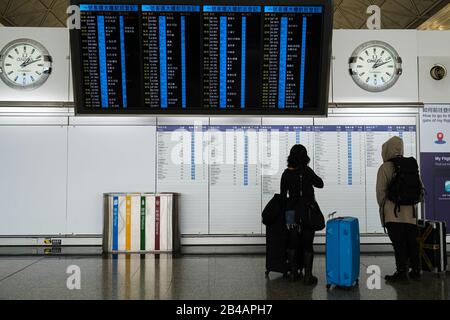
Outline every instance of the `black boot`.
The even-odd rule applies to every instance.
[[[405,284],[409,283],[408,276],[406,269],[399,269],[392,275],[386,275],[385,278],[386,281],[392,283],[396,283]]]
[[[415,269],[414,267],[409,273],[409,278],[416,281],[421,281],[421,273],[420,269]]]
[[[290,274],[290,279],[293,281],[297,280],[299,277],[298,273],[297,254],[297,250],[293,249],[289,249],[287,250],[288,262],[288,266]]]
[[[304,265],[305,274],[303,280],[305,285],[313,285],[317,284],[318,280],[317,277],[313,276],[312,273],[313,264],[314,254],[313,252],[305,252],[303,261]]]

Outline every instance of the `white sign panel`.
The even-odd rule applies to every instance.
[[[417,39],[415,30],[335,30],[333,38],[333,54],[335,58],[333,62],[333,103],[404,103],[409,102],[414,103],[418,102],[417,65]],[[382,42],[393,48],[399,56],[393,55],[392,59],[401,64],[402,71],[394,85],[383,91],[374,92],[365,90],[355,82],[350,73],[350,59],[357,48],[363,44],[374,41]],[[354,69],[363,84],[367,84],[376,88],[381,86],[384,82],[388,82],[390,78],[395,76],[391,70],[398,68],[393,64],[389,64],[389,52],[381,47],[368,46],[368,50],[364,49],[359,55],[355,56]]]

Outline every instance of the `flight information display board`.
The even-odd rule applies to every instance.
[[[320,46],[320,39],[313,30],[320,30],[322,21],[321,16],[322,8],[318,7],[278,6],[266,6],[264,18],[264,33],[263,52],[262,105],[271,108],[283,109],[287,108],[303,110],[313,107],[314,99],[312,95],[318,92],[314,86],[318,79],[319,57],[317,50]],[[309,81],[304,81],[307,74]]]
[[[200,104],[200,93],[198,89],[200,84],[200,62],[198,58],[200,54],[200,40],[199,36],[200,30],[199,18],[200,14],[200,6],[190,5],[142,5],[142,36],[144,71],[144,88],[143,92],[144,98],[144,105],[153,109],[165,109],[169,108],[182,109]]]
[[[324,181],[324,189],[315,189],[316,198],[325,216],[336,211],[338,216],[358,217],[361,234],[383,234],[376,195],[376,183],[378,170],[383,163],[382,144],[392,137],[397,136],[403,139],[405,156],[417,156],[417,145],[418,129],[416,116],[372,117],[360,115],[349,117],[336,117],[309,119],[289,118],[284,119],[270,118],[265,119],[265,124],[226,124],[228,119],[215,118],[211,125],[157,125],[157,172],[156,191],[161,192],[174,192],[182,194],[179,205],[181,234],[260,234],[265,232],[261,220],[261,212],[274,194],[280,192],[280,179],[287,165],[287,158],[293,145],[300,144],[305,146],[311,159],[310,166]],[[180,123],[187,120],[170,120]]]
[[[261,6],[204,6],[203,23],[203,105],[210,108],[239,108],[243,109],[247,106],[259,106],[259,97],[254,93],[259,91],[258,83],[259,79],[259,58]]]
[[[81,17],[81,41],[82,49],[81,53],[82,61],[80,68],[83,85],[83,99],[77,103],[83,104],[86,109],[96,110],[109,108],[117,110],[125,109],[130,105],[138,105],[140,101],[140,73],[141,67],[139,61],[139,14],[137,5],[106,6],[90,5],[80,5]]]
[[[77,114],[110,114],[255,115],[323,115],[327,114],[332,24],[332,12],[331,1],[321,0],[312,0],[300,5],[293,1],[267,1],[263,3],[250,0],[232,6],[230,2],[146,1],[88,1],[72,0],[72,4],[80,6],[81,28],[71,30],[71,43],[76,109]]]

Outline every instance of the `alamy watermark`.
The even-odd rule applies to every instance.
[[[81,290],[81,270],[79,266],[75,265],[69,265],[66,270],[66,274],[67,274],[71,275],[67,278],[66,282],[66,285],[69,290]]]
[[[380,290],[381,288],[381,270],[379,266],[375,265],[371,265],[367,267],[367,269],[366,273],[370,275],[367,279],[366,283],[367,287],[370,291],[375,289]]]

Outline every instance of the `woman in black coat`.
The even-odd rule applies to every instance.
[[[307,228],[302,228],[300,221],[300,217],[304,208],[303,201],[315,201],[314,194],[314,187],[319,188],[323,188],[324,184],[322,179],[315,174],[315,173],[308,165],[310,161],[306,149],[303,145],[297,144],[292,147],[287,162],[287,169],[283,172],[280,185],[281,195],[285,199],[286,207],[285,215],[286,225],[288,229],[288,236],[287,255],[292,279],[299,278],[303,277],[305,284],[313,285],[317,283],[317,278],[312,275],[313,260],[314,256],[313,245],[315,231]],[[302,260],[302,267],[297,264]],[[304,267],[305,272],[304,278],[302,272]]]

